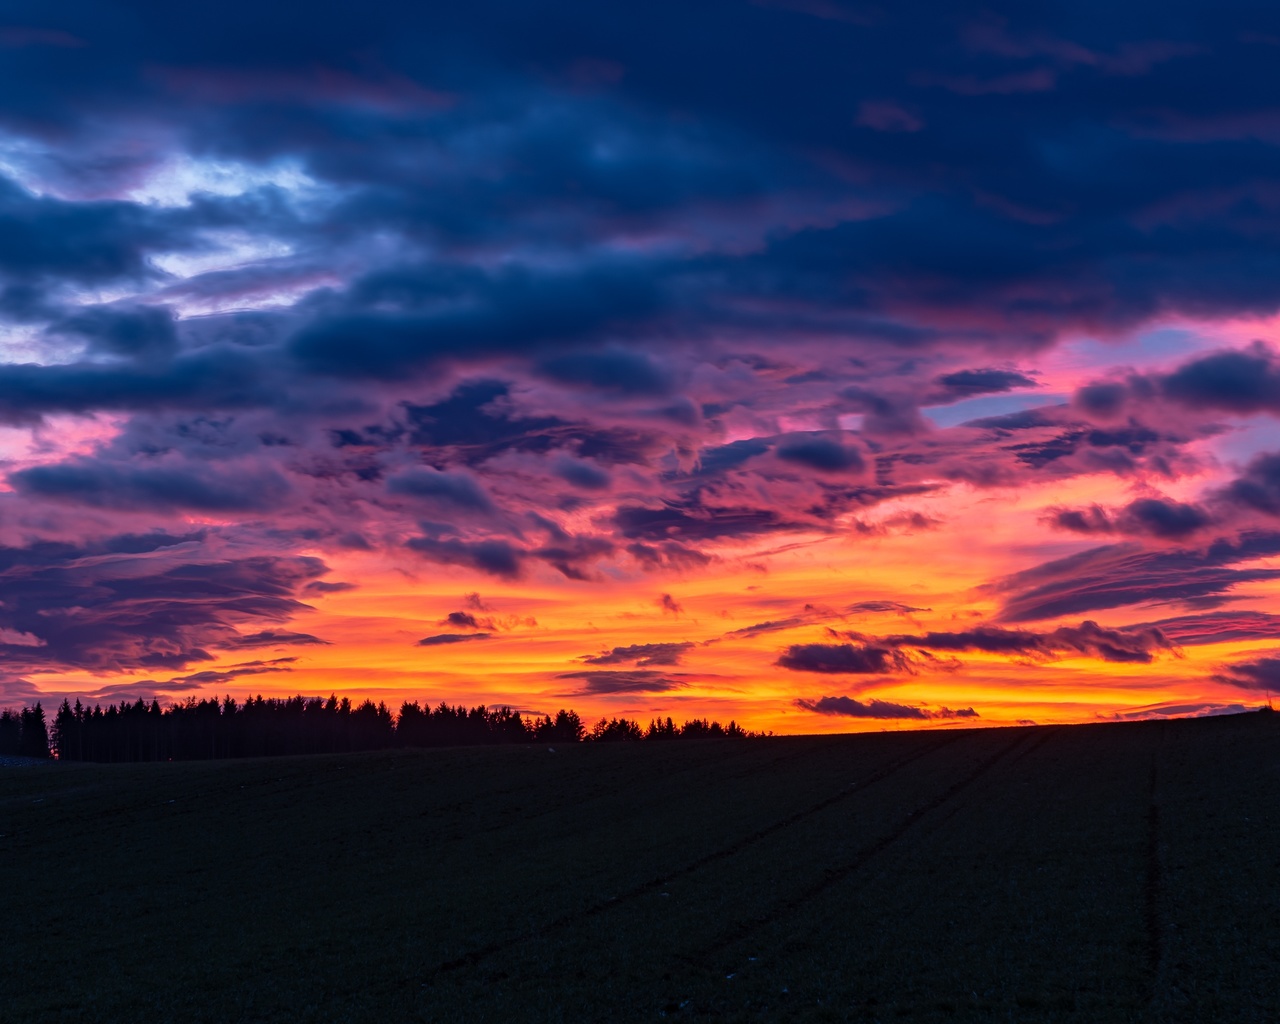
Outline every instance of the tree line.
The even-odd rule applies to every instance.
[[[433,747],[521,743],[569,743],[721,738],[738,739],[757,736],[731,721],[727,726],[705,719],[691,719],[677,726],[671,717],[651,720],[647,728],[627,718],[602,719],[589,729],[575,711],[563,709],[553,715],[526,716],[508,707],[428,705],[405,701],[396,715],[382,702],[313,697],[264,698],[260,695],[238,702],[232,697],[190,698],[163,708],[157,699],[90,707],[64,699],[49,729],[42,706],[0,712],[0,754],[78,761],[116,762],[229,758],[374,750],[398,747]]]
[[[50,746],[48,729],[42,706],[38,701],[34,708],[23,708],[20,712],[10,709],[0,710],[0,756],[12,756],[46,758],[50,756]]]

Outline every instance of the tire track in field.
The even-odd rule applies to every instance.
[[[959,739],[962,734],[952,733],[943,736],[921,749],[892,761],[858,780],[831,796],[753,832],[730,844],[696,859],[676,869],[617,895],[565,914],[543,925],[511,937],[486,944],[458,957],[440,964],[430,974],[446,973],[474,965],[496,954],[530,941],[546,937],[558,931],[629,903],[645,895],[662,889],[675,880],[688,876],[707,866],[734,856],[743,850],[841,802],[892,776],[902,769]]]
[[[779,901],[765,914],[740,921],[724,931],[718,938],[693,954],[680,957],[687,963],[708,970],[710,958],[748,937],[787,914],[792,912],[859,871],[876,856],[900,840],[927,815],[956,797],[1019,747],[1027,743],[1027,737],[1022,734],[977,765],[969,773],[923,804],[910,811],[892,828],[844,864],[825,870],[822,876],[799,892]],[[1030,755],[1058,732],[1058,728],[1050,728],[1043,731],[1029,743],[1019,756],[1018,760]]]
[[[1144,915],[1147,938],[1147,990],[1145,1002],[1149,1009],[1154,1004],[1159,990],[1159,980],[1163,959],[1163,946],[1161,906],[1163,901],[1163,883],[1160,856],[1160,814],[1157,800],[1159,751],[1165,733],[1162,722],[1151,761],[1148,786],[1148,805],[1146,817],[1146,874],[1144,886]]]

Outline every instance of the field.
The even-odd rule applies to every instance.
[[[224,762],[0,768],[0,862],[4,874],[0,1019],[7,1021],[464,1021],[717,1020],[890,1021],[1280,1021],[1280,715],[1260,714],[1176,722],[724,741],[478,748]]]

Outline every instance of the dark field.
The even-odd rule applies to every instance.
[[[1021,1021],[1280,1021],[1280,714],[1158,723],[738,741],[460,749],[221,762],[0,768],[0,859],[4,880],[0,1016],[5,1021],[572,1021],[618,1019]]]

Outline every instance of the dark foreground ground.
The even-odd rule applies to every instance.
[[[1163,723],[663,744],[445,750],[211,763],[0,768],[0,1019],[7,1021],[444,1021],[731,1020],[1275,1022],[1280,1014],[1280,714]]]

